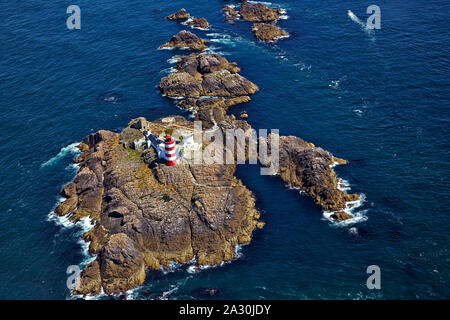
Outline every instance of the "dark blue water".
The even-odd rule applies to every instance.
[[[136,299],[157,298],[164,294],[169,298],[194,298],[192,291],[200,287],[218,287],[224,298],[326,299],[395,298],[450,298],[449,237],[449,92],[450,5],[444,1],[378,1],[381,11],[381,29],[370,33],[348,17],[347,10],[352,10],[361,20],[366,21],[367,1],[305,1],[282,0],[272,4],[286,9],[289,19],[278,22],[292,36],[275,44],[264,44],[253,39],[248,22],[226,23],[220,11],[225,1],[106,1],[46,2],[32,0],[0,2],[1,50],[0,99],[0,298],[66,299],[69,295],[65,271],[69,265],[79,264],[86,260],[79,238],[81,226],[66,228],[48,218],[57,201],[60,188],[74,176],[71,148],[65,148],[92,132],[103,128],[118,131],[133,117],[142,116],[152,119],[171,114],[184,114],[158,92],[156,85],[170,65],[166,60],[177,52],[155,49],[184,27],[163,17],[185,6],[192,15],[207,18],[213,26],[211,31],[193,31],[212,42],[213,49],[242,66],[242,74],[261,87],[250,103],[234,108],[233,112],[248,111],[250,124],[256,128],[279,128],[281,134],[299,136],[351,161],[349,165],[336,168],[338,175],[349,182],[352,192],[365,193],[365,201],[358,211],[365,220],[353,225],[339,226],[326,221],[309,198],[289,189],[276,177],[260,176],[257,166],[241,166],[237,174],[255,194],[266,228],[255,232],[253,242],[241,250],[241,257],[232,263],[192,274],[181,268],[171,273],[151,272],[145,285],[133,293]],[[66,27],[66,7],[71,4],[79,4],[82,14],[81,30],[69,31]],[[381,290],[368,290],[366,286],[366,267],[374,264],[381,268]],[[116,102],[104,102],[104,95],[118,97]]]

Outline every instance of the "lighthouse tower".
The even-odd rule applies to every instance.
[[[169,166],[173,166],[177,164],[176,154],[175,147],[175,142],[171,135],[167,135],[164,142],[165,144],[165,155],[166,165]]]

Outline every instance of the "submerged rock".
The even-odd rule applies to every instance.
[[[278,27],[276,25],[264,23],[255,23],[252,27],[252,31],[257,38],[264,41],[274,41],[280,38],[289,36],[289,34]]]
[[[221,295],[221,291],[217,288],[197,288],[190,293],[194,295],[194,296],[203,297],[210,297],[219,296]]]
[[[178,11],[178,12],[171,14],[168,17],[167,15],[167,19],[172,20],[184,20],[189,18],[190,16],[190,14],[186,12],[187,11],[183,8]]]
[[[204,18],[197,18],[193,17],[189,22],[188,20],[187,25],[189,25],[195,28],[208,29],[210,25],[208,21]]]
[[[277,20],[282,13],[282,9],[276,9],[268,7],[260,3],[251,4],[246,1],[241,4],[240,10],[240,14],[244,20],[253,22],[264,21],[272,21]]]
[[[207,49],[206,40],[200,38],[194,34],[186,30],[182,30],[176,35],[171,38],[170,41],[160,46],[160,48],[187,48],[193,50],[202,50]]]

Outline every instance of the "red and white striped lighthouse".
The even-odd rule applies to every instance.
[[[169,166],[173,166],[177,164],[176,154],[175,147],[175,142],[171,135],[166,135],[164,143],[165,143],[165,155],[166,165]]]

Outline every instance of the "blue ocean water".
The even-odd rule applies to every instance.
[[[83,263],[86,259],[79,237],[83,226],[66,227],[52,220],[49,214],[58,202],[60,188],[75,176],[72,145],[98,129],[122,130],[131,118],[142,116],[153,119],[172,114],[188,115],[176,108],[171,100],[161,96],[157,89],[157,83],[171,65],[166,60],[181,52],[155,49],[185,27],[164,17],[184,6],[194,16],[207,18],[212,25],[211,31],[192,31],[209,40],[212,48],[242,66],[242,74],[261,87],[250,103],[235,107],[232,112],[248,111],[250,124],[255,128],[278,129],[282,135],[296,135],[350,161],[349,165],[336,167],[337,174],[348,182],[352,192],[363,193],[366,201],[357,210],[364,220],[352,225],[335,225],[326,220],[308,197],[288,188],[276,177],[259,176],[259,167],[247,165],[239,167],[238,175],[255,194],[265,228],[255,232],[252,243],[240,249],[239,260],[192,274],[184,266],[167,273],[149,271],[146,284],[132,293],[134,299],[197,299],[192,292],[201,287],[218,287],[222,293],[220,298],[249,299],[450,299],[449,214],[449,90],[450,6],[446,1],[424,0],[367,2],[362,0],[344,1],[279,0],[270,5],[286,9],[288,18],[278,24],[292,35],[275,44],[258,42],[250,32],[251,24],[244,21],[226,23],[220,10],[227,1],[213,0],[185,1],[105,1],[47,2],[31,0],[0,2],[1,49],[0,94],[0,299],[65,299],[71,296],[66,284],[68,266]],[[364,22],[367,18],[366,7],[376,3],[381,9],[381,29],[369,32],[347,15],[349,9]],[[81,30],[70,31],[66,27],[66,8],[71,4],[79,5],[82,15]],[[381,291],[366,288],[366,267],[377,264],[381,270]],[[104,97],[118,97],[108,103]]]

